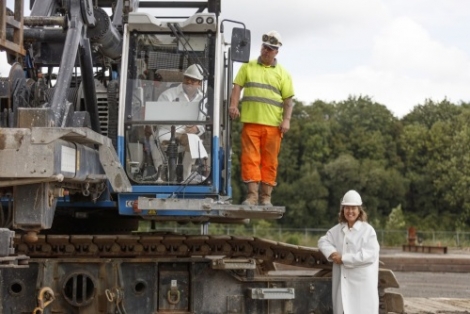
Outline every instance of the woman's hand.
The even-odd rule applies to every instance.
[[[342,258],[341,254],[337,253],[339,252],[335,252],[331,254],[329,258],[334,261],[332,262],[339,265],[342,264]]]

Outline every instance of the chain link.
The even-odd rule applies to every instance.
[[[42,314],[47,306],[55,300],[55,298],[54,293],[52,289],[48,287],[44,287],[40,289],[37,300],[38,306],[33,310],[32,314]]]

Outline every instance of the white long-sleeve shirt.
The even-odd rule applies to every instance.
[[[165,91],[159,96],[158,101],[169,101],[174,102],[178,101],[191,102],[198,102],[202,100],[202,94],[200,90],[198,90],[194,98],[190,100],[188,96],[184,91],[182,83],[174,87],[173,87]],[[160,140],[170,140],[170,131],[169,127],[163,126],[160,131]],[[186,126],[182,125],[178,125],[174,127],[177,134],[182,134],[186,133]],[[199,136],[205,132],[205,128],[204,125],[197,125],[198,131],[197,135]],[[203,112],[199,112],[198,120],[202,121],[205,117]]]

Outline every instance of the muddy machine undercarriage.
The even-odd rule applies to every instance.
[[[233,62],[248,62],[250,47],[250,31],[240,22],[220,19],[221,0],[195,1],[76,0],[32,0],[28,7],[20,0],[15,0],[13,10],[6,8],[6,1],[0,2],[0,49],[4,50],[11,68],[9,75],[0,79],[0,313],[94,313],[175,313],[182,314],[251,313],[332,313],[330,264],[317,248],[303,247],[259,238],[208,234],[209,223],[245,223],[252,219],[279,219],[284,215],[285,207],[244,206],[231,204],[231,141],[227,102],[230,95]],[[380,313],[403,312],[403,297],[385,290],[398,285],[392,272],[381,268],[379,276]],[[175,88],[184,88],[184,72],[196,68],[203,79],[196,97],[189,101],[169,96]],[[201,230],[196,234],[182,234],[159,231],[155,224],[165,223],[198,224]],[[230,24],[238,24],[232,29],[231,43],[225,42],[223,28]],[[170,16],[167,12],[183,8],[192,12],[189,16]],[[141,221],[147,221],[152,228],[138,228]]]

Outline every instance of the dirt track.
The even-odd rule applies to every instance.
[[[430,272],[393,271],[400,285],[399,289],[388,289],[394,291],[401,293],[405,300],[405,314],[470,314],[470,273],[442,272]],[[451,250],[449,255],[467,257],[470,264],[470,251],[468,250]],[[394,250],[386,251],[381,253],[396,255],[400,256],[402,254],[399,250],[393,251]],[[437,255],[427,255],[417,254],[416,258],[423,257],[427,259],[440,257]]]
[[[470,314],[470,272],[443,272],[405,271],[393,270],[391,267],[400,285],[400,288],[387,290],[390,291],[401,293],[405,301],[405,314]],[[393,256],[399,260],[404,260],[403,257],[408,257],[404,264],[411,263],[412,267],[408,267],[405,265],[400,265],[401,269],[420,268],[424,261],[428,260],[432,257],[438,259],[442,259],[441,263],[445,265],[449,265],[449,271],[456,270],[455,264],[455,258],[459,257],[467,260],[465,265],[470,265],[470,249],[462,250],[452,250],[447,254],[438,256],[434,255],[415,253],[408,253],[404,254],[399,248],[381,250],[381,257],[386,256]],[[290,268],[280,264],[278,268],[286,270]],[[410,260],[410,256],[417,258]],[[387,268],[387,264],[385,264],[384,268]]]
[[[409,298],[405,300],[405,314],[432,314],[436,313],[443,314],[466,314],[470,313],[470,299],[446,299],[440,298],[436,299],[432,298]]]
[[[391,289],[389,290],[399,292],[404,296],[405,302],[405,312],[408,314],[429,314],[433,313],[446,314],[465,314],[470,314],[470,273],[440,273],[418,272],[394,272],[400,285],[399,289]]]
[[[399,292],[406,298],[451,298],[470,299],[470,273],[439,273],[417,272],[394,272],[395,275],[400,285],[400,288],[390,290]]]

